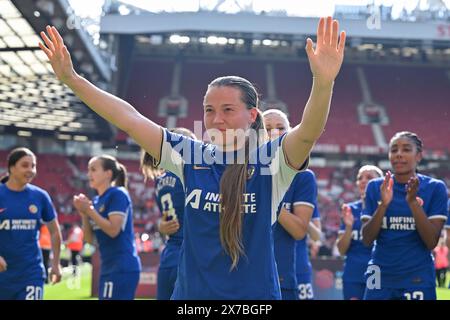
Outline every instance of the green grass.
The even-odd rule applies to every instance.
[[[440,300],[450,300],[450,289],[446,288],[437,288],[437,299]]]
[[[61,282],[55,285],[45,285],[44,292],[44,300],[98,300],[95,298],[91,297],[91,275],[92,267],[89,263],[84,263],[81,268],[81,273],[79,278],[74,278],[72,275],[72,268],[63,268],[63,278]],[[446,288],[437,288],[437,300],[450,300],[450,290],[448,286],[450,282],[450,271],[447,275],[447,281]]]
[[[450,280],[450,272],[447,272],[447,275],[445,288],[437,288],[437,299],[440,300],[450,300],[450,289],[447,288],[449,288]]]
[[[60,283],[53,285],[45,285],[44,292],[44,300],[75,300],[98,299],[91,297],[91,272],[92,268],[90,264],[84,263],[81,268],[80,277],[73,277],[71,268],[63,268],[63,275],[62,280]]]

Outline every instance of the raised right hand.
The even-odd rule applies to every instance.
[[[7,264],[3,257],[1,255],[0,258],[0,272],[3,272],[7,270]]]
[[[393,179],[390,171],[388,171],[385,176],[385,178],[380,188],[381,196],[381,201],[383,205],[388,206],[392,200],[393,196]]]
[[[64,83],[68,85],[77,75],[74,69],[69,51],[65,45],[63,40],[56,28],[48,26],[47,25],[46,30],[49,36],[49,38],[45,32],[41,32],[40,34],[46,45],[40,42],[39,46],[44,52],[47,56],[50,62],[54,72],[58,79]]]

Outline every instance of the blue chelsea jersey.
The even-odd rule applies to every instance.
[[[416,228],[412,213],[406,201],[406,184],[396,182],[394,175],[393,198],[386,211],[378,237],[375,242],[369,266],[374,265],[380,268],[381,276],[381,286],[387,288],[430,287],[435,287],[434,266],[431,251],[427,249]],[[429,219],[447,219],[447,190],[445,184],[441,181],[418,173],[419,187],[417,195],[424,211]],[[377,178],[369,182],[366,191],[365,207],[363,211],[362,219],[371,217],[376,210],[381,199],[380,188],[384,178]]]
[[[363,207],[363,202],[359,200],[348,204],[346,204],[350,207],[354,220],[352,231],[352,235],[350,245],[346,253],[343,276],[343,280],[348,282],[365,283],[365,279],[364,275],[371,257],[372,246],[365,246],[362,241],[362,230],[361,215]],[[339,234],[345,233],[345,225],[342,220],[341,222]]]
[[[165,248],[161,254],[160,261],[160,268],[177,267],[179,260],[179,254],[183,239],[183,225],[185,202],[185,193],[180,179],[173,173],[167,171],[155,179],[156,197],[157,204],[163,217],[162,218],[166,220],[177,219],[180,226],[179,230],[175,233],[169,236]]]
[[[288,289],[295,289],[298,283],[296,273],[297,266],[303,268],[307,267],[309,260],[307,255],[306,242],[306,237],[298,242],[285,230],[281,224],[277,222],[273,226],[274,236],[275,255],[279,276],[280,284],[281,288]],[[317,189],[314,173],[310,170],[306,170],[297,174],[285,195],[279,206],[277,214],[278,216],[282,208],[293,214],[294,207],[298,205],[304,205],[316,209]],[[296,256],[296,246],[304,246],[300,255]],[[306,252],[306,258],[304,254]]]
[[[50,197],[46,191],[34,185],[28,184],[23,191],[14,191],[9,189],[6,184],[0,184],[0,254],[5,260],[8,266],[6,272],[0,272],[0,291],[2,286],[11,286],[16,285],[20,286],[21,283],[33,280],[45,279],[45,273],[40,249],[38,244],[41,221],[50,222],[56,218],[56,213],[51,201]]]
[[[100,196],[94,197],[93,202],[94,208],[103,218],[107,219],[111,215],[118,214],[124,216],[123,224],[119,233],[115,238],[112,238],[104,232],[91,220],[92,225],[98,242],[101,259],[101,274],[104,275],[114,273],[137,272],[141,270],[140,260],[138,256],[135,244],[133,228],[133,220],[132,203],[127,190],[123,187],[111,187]]]
[[[220,190],[220,180],[230,158],[240,155],[233,152],[223,153],[218,147],[210,145],[164,130],[160,166],[178,175],[186,192],[186,202],[184,222],[184,236],[177,278],[172,299],[280,299],[281,297],[273,246],[272,225],[276,219],[276,209],[297,171],[288,166],[281,145],[282,138],[266,143],[251,153],[247,173],[246,189],[243,198],[243,245],[245,254],[240,257],[237,267],[231,270],[232,260],[222,247],[219,234]]]

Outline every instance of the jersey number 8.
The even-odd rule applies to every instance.
[[[165,193],[161,198],[161,202],[163,209],[163,217],[166,221],[175,220],[177,219],[177,216],[174,209],[173,204],[172,197],[170,193]]]

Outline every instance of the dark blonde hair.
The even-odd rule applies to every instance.
[[[159,168],[155,165],[155,161],[153,157],[147,152],[143,149],[141,149],[140,163],[140,167],[141,171],[144,176],[145,181],[150,178],[152,181],[157,177],[163,173],[163,169]],[[174,133],[180,134],[193,139],[197,139],[193,132],[186,128],[180,127],[168,130]]]
[[[357,179],[358,181],[362,173],[367,171],[371,171],[376,173],[378,177],[383,177],[383,173],[381,169],[378,167],[374,165],[363,165],[358,171],[357,175]]]
[[[249,140],[246,136],[245,149],[245,160],[244,164],[231,164],[227,166],[221,178],[220,184],[221,202],[220,225],[220,237],[221,243],[225,251],[232,258],[232,264],[230,270],[234,269],[237,265],[241,255],[245,255],[243,243],[243,213],[244,195],[246,187],[247,173],[247,169],[249,158]],[[259,111],[255,120],[250,128],[256,130],[258,143],[263,142],[266,137],[265,128],[262,114],[258,108],[259,103],[258,94],[254,86],[247,80],[243,78],[234,76],[228,76],[215,79],[207,87],[232,87],[241,91],[241,100],[246,106],[248,110],[255,108]]]

